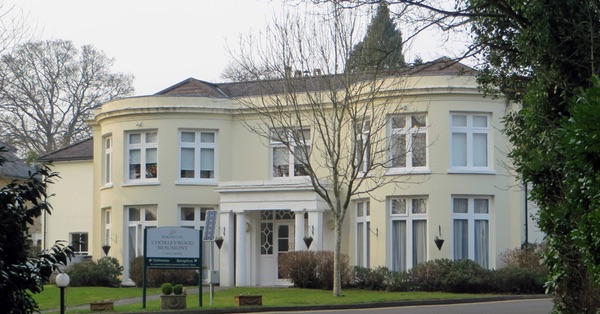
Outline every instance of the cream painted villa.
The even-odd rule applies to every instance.
[[[117,258],[125,267],[124,278],[128,278],[129,260],[142,254],[143,229],[164,226],[180,226],[202,229],[206,210],[218,210],[218,229],[225,242],[214,259],[223,286],[269,286],[289,283],[277,275],[278,256],[287,252],[307,249],[302,237],[310,234],[314,239],[309,250],[333,250],[333,220],[324,202],[312,191],[294,154],[274,141],[266,141],[246,129],[242,122],[238,99],[256,96],[254,82],[213,84],[191,78],[151,96],[139,96],[108,102],[96,111],[92,120],[93,138],[45,156],[44,160],[53,160],[63,179],[51,188],[56,195],[51,202],[58,210],[45,221],[45,245],[51,245],[56,239],[85,240],[80,242],[79,251],[97,258],[104,256],[102,245],[110,245],[109,255]],[[402,86],[388,85],[382,95],[395,95],[396,89],[405,89],[388,101],[404,106],[404,113],[395,113],[385,131],[389,141],[405,145],[404,149],[390,150],[389,154],[405,154],[386,172],[388,176],[410,176],[420,183],[401,186],[387,185],[354,200],[346,217],[341,248],[353,264],[368,267],[385,266],[394,270],[406,270],[421,262],[441,258],[459,259],[468,258],[487,268],[502,267],[498,257],[504,250],[518,247],[524,242],[527,228],[529,242],[542,241],[541,235],[526,214],[524,193],[510,171],[506,152],[511,148],[502,133],[501,119],[509,108],[503,99],[484,98],[478,89],[471,69],[460,64],[447,64],[438,60],[422,71],[413,73]],[[440,250],[434,242],[436,236],[446,240]],[[305,128],[309,138],[314,128]]]

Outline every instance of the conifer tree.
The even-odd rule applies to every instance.
[[[404,56],[402,50],[403,45],[402,32],[398,30],[395,22],[390,16],[390,12],[386,1],[380,1],[378,7],[376,15],[373,18],[367,29],[366,35],[362,41],[356,45],[350,55],[347,65],[347,69],[354,71],[358,71],[382,69],[392,69],[405,66]]]

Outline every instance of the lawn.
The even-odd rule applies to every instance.
[[[203,293],[203,308],[223,308],[234,307],[234,296],[241,294],[259,294],[263,296],[263,307],[276,306],[315,305],[365,303],[395,301],[473,298],[489,297],[491,295],[475,294],[459,294],[428,292],[404,292],[400,293],[390,292],[358,290],[349,289],[343,290],[344,297],[333,297],[331,291],[321,290],[290,288],[234,287],[215,291],[213,307],[209,305],[210,301],[208,293]],[[66,296],[66,306],[84,305],[94,301],[107,299],[114,300],[141,297],[143,289],[137,288],[72,287],[67,289]],[[34,296],[42,310],[59,308],[59,289],[54,286],[47,285],[43,293]],[[142,307],[141,301],[135,304],[115,306],[115,312],[141,311]],[[187,299],[188,309],[198,308],[198,295],[189,295]],[[148,300],[146,310],[159,310],[159,300]],[[159,289],[155,288],[146,290],[148,295],[160,294]],[[79,312],[90,312],[88,310]]]

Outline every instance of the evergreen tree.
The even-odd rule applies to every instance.
[[[367,29],[366,35],[362,41],[356,45],[351,53],[346,67],[352,71],[360,70],[358,71],[381,69],[392,69],[405,66],[404,56],[402,52],[403,42],[401,31],[396,28],[396,24],[390,16],[390,12],[386,1],[380,1],[378,7],[377,12]]]

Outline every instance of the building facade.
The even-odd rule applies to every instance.
[[[290,284],[277,273],[278,257],[288,252],[308,249],[302,239],[307,236],[314,238],[309,250],[333,250],[333,218],[325,202],[314,192],[296,155],[276,140],[265,140],[247,129],[249,118],[241,114],[239,99],[255,97],[253,83],[213,84],[189,78],[152,96],[133,97],[108,102],[97,110],[91,124],[94,132],[92,166],[72,175],[91,182],[91,196],[81,193],[83,207],[91,213],[88,251],[95,257],[104,256],[101,246],[110,245],[109,255],[116,257],[125,267],[124,279],[129,277],[129,261],[143,254],[143,229],[165,226],[178,226],[203,229],[206,210],[218,210],[218,235],[225,239],[221,249],[216,250],[212,261],[217,269],[223,286],[269,286]],[[485,98],[479,91],[473,75],[456,75],[470,69],[459,64],[446,65],[411,74],[401,86],[389,85],[381,93],[391,102],[402,106],[403,112],[389,112],[385,136],[397,149],[390,149],[389,154],[399,155],[384,175],[394,177],[410,177],[410,184],[400,185],[390,184],[353,199],[343,226],[342,252],[350,257],[351,264],[367,267],[385,266],[393,270],[404,271],[419,263],[437,258],[472,259],[487,269],[502,267],[498,257],[505,250],[519,247],[525,240],[524,193],[510,170],[510,163],[506,155],[511,146],[502,134],[501,119],[510,108],[502,99]],[[210,248],[206,246],[204,265],[210,265]],[[309,139],[317,130],[310,125],[304,131]],[[435,239],[444,239],[444,244],[438,249]],[[403,93],[390,93],[401,88]]]

